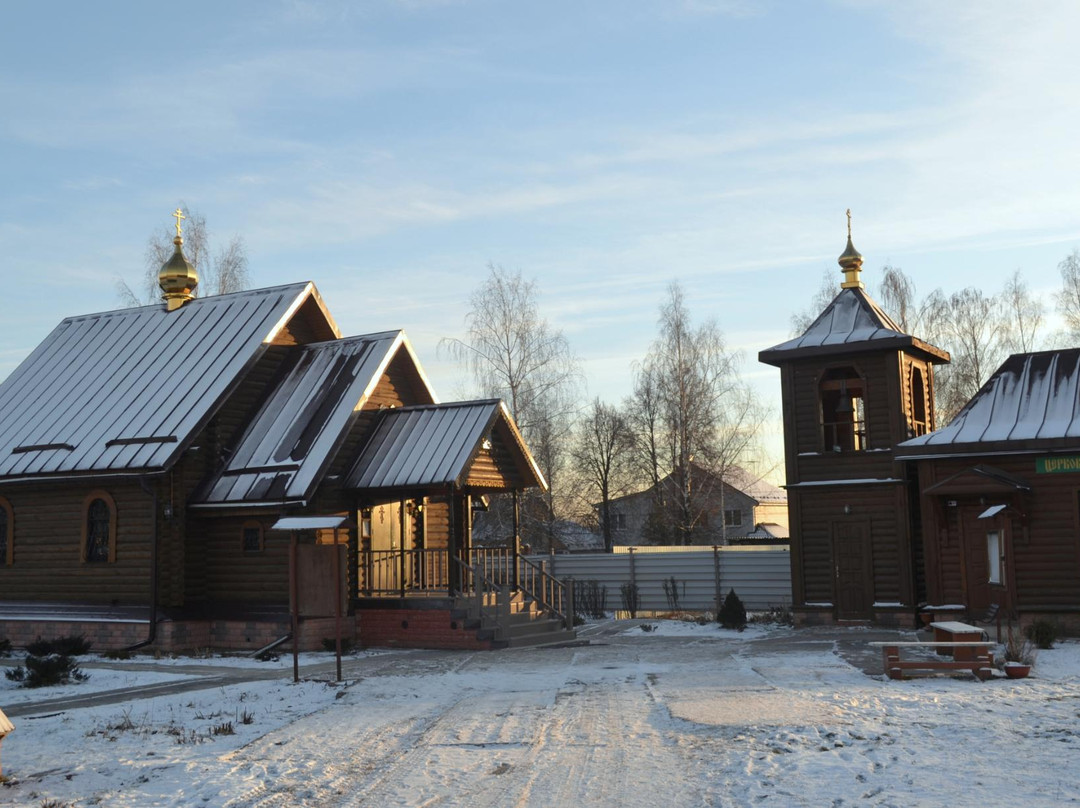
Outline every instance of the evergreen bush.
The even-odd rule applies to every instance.
[[[747,613],[744,605],[733,589],[730,589],[718,613],[718,621],[725,628],[741,631],[747,626]]]
[[[1034,622],[1025,629],[1025,636],[1040,649],[1049,649],[1053,648],[1054,642],[1059,638],[1060,634],[1058,626],[1052,621],[1042,619]]]
[[[28,653],[24,666],[5,671],[5,676],[10,680],[18,682],[24,688],[34,688],[85,681],[89,677],[78,668],[76,661],[72,656],[64,654],[51,654],[40,656]]]

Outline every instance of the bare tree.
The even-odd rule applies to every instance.
[[[199,283],[195,291],[196,296],[224,294],[249,288],[248,262],[242,238],[235,235],[225,247],[211,254],[209,233],[204,215],[181,205],[183,216],[184,255],[199,273]],[[162,266],[172,255],[174,250],[175,225],[169,224],[149,238],[146,250],[144,275],[140,284],[141,292],[136,292],[123,278],[116,281],[117,293],[125,306],[142,306],[158,302],[162,296],[157,280]]]
[[[585,417],[581,420],[573,452],[573,461],[590,497],[599,502],[599,520],[605,551],[611,552],[613,543],[611,501],[624,490],[627,477],[628,464],[632,447],[632,438],[626,415],[613,406],[605,404],[597,397]]]
[[[737,461],[761,428],[762,412],[751,389],[743,383],[738,369],[739,357],[727,349],[720,327],[712,320],[694,328],[679,284],[672,283],[660,308],[659,333],[638,374],[635,426],[649,430],[636,436],[637,446],[653,453],[645,462],[653,464],[653,478],[660,477],[662,463],[670,484],[668,493],[658,493],[662,486],[654,483],[659,497],[671,496],[667,508],[676,544],[689,544],[704,512],[702,506],[715,492],[698,489],[704,480],[710,485],[722,480],[724,472]]]
[[[947,424],[963,406],[978,390],[989,375],[1005,357],[1007,350],[1004,322],[1005,316],[1000,299],[995,296],[988,297],[979,289],[969,287],[947,296],[939,290],[931,294],[926,305],[931,341],[951,352],[951,364],[941,367],[935,374],[935,398],[938,424]]]
[[[489,265],[488,278],[470,296],[465,338],[443,338],[439,348],[465,365],[481,395],[504,399],[550,485],[540,517],[546,534],[541,542],[550,541],[553,525],[560,508],[560,475],[563,470],[580,375],[578,364],[562,331],[552,327],[540,313],[535,282],[523,280],[520,272],[508,272],[499,266]],[[531,544],[541,538],[533,532]]]
[[[1045,307],[1041,299],[1033,298],[1018,268],[1006,284],[1001,297],[1001,303],[1006,315],[1004,326],[1003,340],[1006,348],[1013,352],[1029,352],[1038,350],[1040,345],[1039,334],[1045,312]]]
[[[1074,342],[1080,335],[1080,250],[1075,249],[1057,265],[1062,278],[1062,288],[1056,297],[1057,308],[1063,319],[1065,327]]]
[[[792,336],[798,336],[804,333],[836,296],[838,292],[838,282],[835,271],[826,268],[823,273],[819,287],[805,310],[793,313],[791,317]]]

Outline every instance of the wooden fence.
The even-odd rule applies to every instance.
[[[749,611],[757,611],[791,604],[790,554],[786,545],[727,547],[620,548],[615,553],[539,555],[529,557],[537,564],[542,563],[549,573],[563,580],[573,578],[580,594],[588,598],[590,590],[604,598],[607,610],[661,611],[677,609],[696,611],[715,611],[718,603],[733,588]],[[630,601],[636,592],[636,608],[632,609]],[[579,614],[584,605],[578,602]]]

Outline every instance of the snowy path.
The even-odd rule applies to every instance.
[[[835,654],[836,642],[851,642],[851,635],[806,632],[734,636],[712,627],[680,626],[650,634],[610,629],[587,647],[493,653],[394,654],[358,667],[365,675],[345,688],[260,682],[223,689],[216,702],[225,714],[242,702],[258,714],[253,727],[238,727],[238,737],[178,746],[159,733],[133,738],[119,731],[108,744],[100,738],[58,734],[90,759],[18,777],[33,770],[33,754],[15,743],[21,733],[45,732],[61,719],[25,720],[4,747],[5,772],[17,772],[15,787],[0,790],[0,805],[37,805],[27,796],[60,798],[76,805],[274,808],[297,806],[643,806],[879,806],[1002,803],[1049,806],[1080,803],[1080,643],[1042,654],[1034,678],[1020,682],[940,678],[899,683],[868,677]],[[178,702],[156,710],[184,713]]]

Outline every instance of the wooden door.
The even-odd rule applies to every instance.
[[[412,564],[402,562],[401,552],[403,546],[400,515],[401,511],[400,503],[394,502],[374,506],[371,510],[371,571],[372,585],[375,590],[383,592],[400,590],[403,586],[402,569],[404,565],[406,580]]]
[[[869,525],[867,521],[843,520],[832,524],[833,546],[833,557],[835,573],[835,604],[837,620],[862,620],[871,618],[872,596],[872,573],[869,537]]]
[[[961,520],[964,566],[964,601],[969,610],[985,610],[991,605],[991,586],[989,580],[989,561],[987,539],[987,532],[994,528],[995,519],[978,519],[979,514],[985,510],[984,505],[973,507],[962,508]]]

